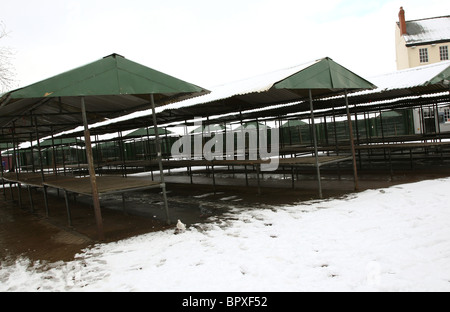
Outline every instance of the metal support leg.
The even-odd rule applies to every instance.
[[[122,210],[125,215],[127,214],[126,210],[125,199],[125,193],[120,194],[122,195]]]
[[[256,169],[257,173],[257,177],[258,191],[258,195],[261,195],[262,194],[261,189],[260,174],[260,165],[256,165],[257,167]]]
[[[358,178],[357,169],[356,157],[354,141],[353,129],[350,115],[349,108],[347,93],[347,90],[345,90],[345,97],[346,107],[347,117],[349,128],[349,132],[350,140],[352,155],[353,166],[354,182],[354,189],[356,192],[359,188]]]
[[[249,184],[248,175],[247,169],[247,165],[244,165],[245,177],[246,181],[246,185],[248,188]]]
[[[13,187],[11,181],[9,184],[10,187],[10,191],[11,201],[14,201]]]
[[[32,191],[31,186],[27,186],[28,190],[29,196],[30,205],[31,213],[34,213],[34,207],[32,195]]]
[[[6,199],[6,194],[5,183],[3,179],[2,180],[3,192],[2,192],[5,199]]]
[[[213,178],[213,189],[215,196],[216,194],[216,185],[215,174],[214,165],[211,166]]]
[[[162,190],[163,195],[166,214],[167,220],[167,224],[170,225],[170,218],[168,204],[166,189],[166,186],[164,178],[164,172],[162,162],[162,157],[161,146],[160,142],[159,137],[156,114],[154,98],[153,94],[150,94],[150,97],[152,109],[153,124],[155,132],[155,139],[157,154],[159,168],[160,174],[160,182]]]
[[[69,204],[68,193],[65,189],[64,192],[64,194],[66,206],[67,213],[68,219],[68,223],[71,228],[72,226],[72,220],[70,208]]]
[[[295,189],[295,175],[294,168],[292,165],[291,170],[291,175],[292,185],[292,189]]]
[[[391,149],[388,149],[389,164],[390,172],[390,178],[392,182],[394,179],[394,174],[392,160],[392,156]]]
[[[21,189],[21,185],[19,182],[17,185],[18,193],[19,206],[22,210],[22,198]]]
[[[47,186],[44,186],[43,191],[43,192],[45,207],[46,216],[48,219],[49,215],[49,210],[48,199],[47,190]]]
[[[88,161],[90,178],[92,191],[92,196],[94,211],[97,227],[98,236],[99,240],[104,240],[103,221],[101,211],[100,202],[96,177],[91,141],[89,127],[88,129],[88,124],[85,104],[84,97],[81,97],[81,104],[83,121],[86,152],[86,156]]]
[[[323,198],[322,188],[321,179],[320,169],[318,157],[318,147],[317,136],[315,126],[314,117],[314,113],[312,95],[311,89],[310,88],[309,93],[310,110],[311,116],[311,122],[313,135],[314,145],[315,162],[317,178],[318,181],[319,195],[320,198]]]

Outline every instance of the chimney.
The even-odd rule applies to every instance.
[[[405,12],[403,9],[403,7],[400,7],[399,16],[399,20],[400,34],[402,35],[406,35],[407,33],[406,29]]]

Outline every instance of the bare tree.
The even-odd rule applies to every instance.
[[[15,76],[11,62],[12,57],[13,53],[11,49],[8,47],[0,45],[0,93],[8,90],[12,87],[14,80],[14,76]],[[8,33],[4,24],[0,20],[0,40],[6,37]]]

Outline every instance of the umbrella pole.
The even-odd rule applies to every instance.
[[[314,118],[313,102],[311,89],[309,89],[309,99],[310,105],[311,121],[313,136],[314,145],[315,161],[319,191],[319,196],[322,200],[323,197],[321,179],[320,169],[318,155],[318,145],[316,132]]]
[[[153,122],[155,133],[155,140],[157,153],[157,157],[159,166],[160,174],[160,182],[163,194],[165,208],[166,212],[167,220],[167,224],[169,225],[171,224],[170,220],[166,190],[162,161],[162,155],[160,142],[158,130],[157,125],[157,121],[155,107],[154,98],[153,94],[150,94],[150,97],[152,109]]]
[[[356,157],[354,139],[352,123],[350,114],[347,93],[347,89],[345,89],[345,97],[346,107],[347,117],[349,128],[349,133],[353,163],[354,184],[354,190],[356,191],[359,189],[357,172],[357,168]]]
[[[91,185],[94,210],[96,221],[99,240],[104,240],[103,222],[101,213],[100,202],[97,183],[95,170],[94,165],[92,148],[91,141],[90,132],[88,126],[84,97],[81,97],[81,105],[82,113],[84,128],[84,132],[86,152],[87,159],[88,163]]]

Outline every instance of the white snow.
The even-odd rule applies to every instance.
[[[176,226],[176,233],[181,233],[185,231],[186,229],[186,227],[184,223],[183,223],[178,219]]]
[[[411,44],[430,43],[438,41],[448,41],[450,38],[450,16],[442,16],[438,17],[411,21],[407,21],[407,29],[408,33],[404,37],[407,44]]]
[[[368,80],[377,86],[377,88],[372,90],[367,90],[350,94],[348,96],[353,96],[363,94],[377,93],[390,90],[412,88],[424,85],[441,73],[448,69],[450,65],[450,61],[443,61],[438,63],[400,70],[393,72],[368,78]]]
[[[450,291],[450,207],[448,194],[450,178],[447,178],[366,191],[338,199],[311,201],[288,206],[241,210],[237,209],[206,224],[189,225],[184,233],[175,236],[173,230],[146,234],[114,243],[100,244],[86,250],[72,262],[34,263],[22,258],[12,265],[0,267],[0,291],[207,291],[391,291]]]

